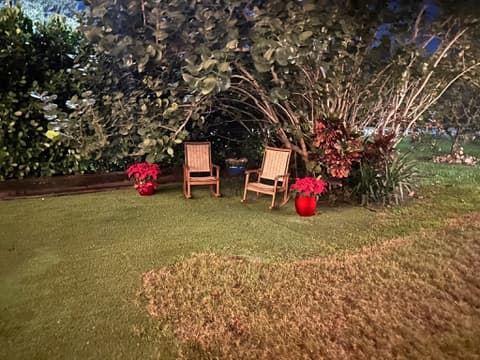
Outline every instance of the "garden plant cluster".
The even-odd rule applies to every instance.
[[[264,145],[292,148],[296,159],[293,171],[298,175],[312,175],[342,183],[342,189],[366,201],[388,202],[401,200],[410,187],[414,172],[406,159],[396,156],[395,147],[408,131],[418,125],[455,80],[473,78],[476,70],[475,48],[469,46],[476,31],[462,14],[455,13],[446,20],[438,15],[438,25],[425,20],[425,8],[409,4],[397,9],[377,4],[367,7],[305,4],[293,1],[267,1],[256,4],[240,0],[223,0],[215,6],[206,2],[109,1],[103,0],[89,4],[88,11],[79,16],[79,28],[69,27],[61,17],[54,17],[46,23],[35,23],[25,15],[20,4],[8,4],[0,9],[1,80],[6,89],[0,93],[0,140],[1,180],[29,176],[97,172],[127,169],[130,164],[145,161],[165,167],[182,163],[182,144],[184,140],[211,140],[215,154],[222,158],[247,157],[252,165],[259,160]],[[378,41],[377,28],[389,18],[391,35]],[[434,53],[419,52],[434,37],[443,40]],[[365,129],[374,126],[377,137],[366,136]],[[431,34],[431,38],[419,38],[419,27]],[[441,31],[440,24],[452,31]]]
[[[20,3],[7,2],[0,10],[1,80],[5,89],[0,94],[0,179],[9,179],[30,176],[97,172],[127,169],[130,164],[145,161],[165,167],[182,163],[182,144],[184,140],[210,140],[221,161],[233,157],[248,157],[251,166],[258,162],[265,144],[291,148],[296,159],[293,171],[298,175],[313,175],[341,183],[343,189],[365,201],[396,202],[409,192],[415,173],[407,159],[396,155],[395,146],[413,129],[426,123],[431,114],[438,123],[451,107],[444,103],[456,94],[471,94],[469,86],[478,73],[477,47],[470,46],[478,29],[467,15],[444,4],[434,20],[427,19],[427,7],[408,3],[392,8],[373,1],[370,7],[305,4],[298,2],[223,0],[215,6],[206,2],[177,1],[172,3],[100,0],[88,5],[88,10],[78,17],[79,28],[68,26],[65,19],[57,16],[45,22],[34,22],[25,15]],[[465,130],[460,116],[448,115],[456,120],[456,134],[472,131],[478,103],[467,95],[455,109],[469,115]],[[377,29],[389,19],[389,36],[381,36]],[[68,18],[74,16],[71,7],[58,4]],[[433,48],[431,42],[433,37],[442,41]],[[374,128],[373,136],[367,135],[366,128]],[[465,91],[458,92],[456,79]]]

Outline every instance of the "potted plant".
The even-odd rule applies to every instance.
[[[232,158],[228,158],[224,160],[227,166],[227,173],[230,175],[240,175],[244,173],[248,160],[247,158],[238,158],[240,159]]]
[[[138,193],[143,196],[148,195],[152,195],[157,187],[157,183],[156,181],[158,176],[161,172],[159,166],[156,164],[152,164],[145,162],[132,164],[127,170],[127,176],[131,179],[133,178],[135,181],[134,188],[137,189]]]
[[[292,190],[296,191],[295,206],[297,213],[301,216],[311,216],[315,214],[316,207],[317,203],[317,196],[325,192],[327,184],[326,181],[312,177],[305,177],[303,178],[298,178],[295,182],[291,187]]]

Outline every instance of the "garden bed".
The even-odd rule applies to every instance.
[[[77,193],[83,193],[110,190],[124,187],[131,186],[132,182],[128,180],[126,173],[122,171],[100,174],[82,174],[62,176],[41,177],[12,180],[8,180],[0,183],[0,199],[6,199],[53,194],[57,195]],[[162,175],[159,176],[157,182],[162,184],[181,181],[181,168],[169,168],[162,170]]]

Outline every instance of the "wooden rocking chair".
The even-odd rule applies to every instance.
[[[191,185],[209,185],[214,196],[218,197],[221,196],[220,189],[220,167],[211,163],[211,144],[208,142],[184,142],[185,156],[185,163],[183,169],[183,188],[186,199],[191,198]],[[199,176],[192,176],[192,174],[199,174]],[[215,186],[215,191],[213,191],[213,186]]]
[[[284,193],[283,200],[279,207],[284,205],[289,201],[288,193],[289,173],[288,173],[291,150],[271,147],[266,147],[265,150],[261,168],[256,170],[248,170],[244,173],[246,174],[244,192],[242,202],[247,202],[247,192],[252,191],[256,192],[258,198],[259,193],[270,195],[272,196],[272,202],[269,208],[272,209],[275,207],[275,202],[276,194],[282,192]],[[250,175],[253,173],[257,173],[257,181],[250,182]]]

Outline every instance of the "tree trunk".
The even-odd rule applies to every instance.
[[[453,141],[451,146],[450,153],[452,156],[458,153],[459,149],[460,130],[460,128],[456,128],[455,130],[455,134],[453,137]]]

